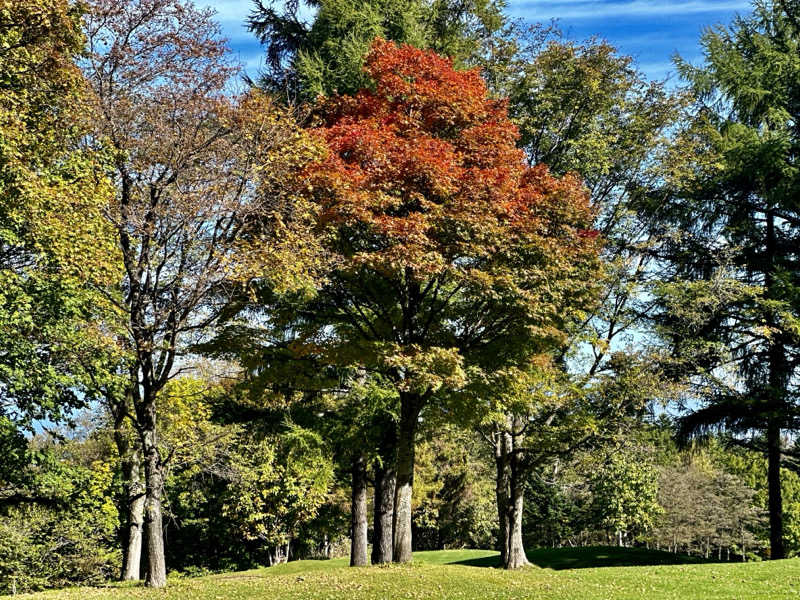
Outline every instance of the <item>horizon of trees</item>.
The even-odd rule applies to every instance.
[[[796,168],[800,136],[800,1],[756,1],[752,14],[703,33],[704,65],[676,62],[684,87],[651,81],[605,40],[567,40],[556,27],[515,23],[495,0],[309,1],[313,19],[299,19],[300,4],[257,2],[247,25],[265,46],[267,69],[251,82],[232,58],[212,13],[184,0],[93,0],[84,6],[65,0],[0,2],[0,333],[0,592],[126,579],[164,588],[168,570],[222,570],[349,553],[351,566],[410,561],[416,548],[495,547],[508,570],[527,565],[526,545],[633,544],[720,560],[777,559],[800,552],[800,482],[795,438],[800,357],[800,177]]]

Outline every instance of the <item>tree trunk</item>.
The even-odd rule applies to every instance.
[[[145,397],[137,405],[137,415],[141,429],[142,445],[144,457],[146,490],[145,503],[145,534],[147,570],[145,580],[145,586],[156,588],[166,587],[166,572],[161,499],[163,491],[163,468],[157,443],[155,397]]]
[[[141,475],[141,456],[125,429],[125,422],[132,399],[132,387],[128,387],[122,396],[109,392],[106,396],[107,406],[114,421],[114,440],[121,466],[123,489],[123,497],[121,501],[121,522],[122,567],[120,573],[120,580],[141,580],[141,565],[144,512],[145,488]]]
[[[514,451],[512,437],[512,452],[509,463],[509,493],[508,516],[508,531],[507,548],[504,566],[507,569],[516,569],[529,564],[525,553],[522,536],[522,525],[524,501],[524,488],[518,456]]]
[[[400,393],[401,415],[398,432],[397,473],[393,524],[394,538],[393,561],[401,563],[412,561],[412,496],[415,454],[415,437],[421,405],[421,400],[418,395],[406,393]]]
[[[774,416],[769,422],[767,434],[768,456],[768,478],[770,537],[770,559],[777,559],[785,558],[783,538],[782,498],[780,469],[781,465],[781,437],[780,427]]]
[[[396,426],[392,421],[384,431],[380,452],[381,458],[380,464],[376,464],[375,470],[373,535],[372,564],[384,564],[392,561],[393,553],[393,525],[394,501],[396,482],[395,464],[396,460]]]
[[[767,408],[768,414],[767,431],[768,485],[768,506],[770,526],[770,559],[784,559],[783,529],[781,485],[781,420],[784,415],[786,389],[791,373],[791,368],[787,363],[785,348],[779,339],[770,341],[769,354],[769,383]],[[776,282],[775,274],[777,266],[776,261],[777,251],[774,213],[770,209],[766,214],[766,248],[765,291],[767,299],[780,298],[781,292],[775,292]],[[767,314],[767,326],[775,327],[779,319],[771,310]]]
[[[494,450],[496,466],[496,498],[498,518],[498,546],[501,556],[501,564],[506,565],[508,541],[510,537],[509,521],[508,516],[509,492],[508,455],[507,444],[507,436],[504,432],[497,430],[494,434]]]
[[[126,523],[125,542],[121,580],[141,580],[141,562],[144,520],[145,492],[145,486],[141,476],[141,461],[138,453],[132,453],[123,464],[123,475],[125,482],[125,495]]]
[[[353,458],[351,471],[352,481],[351,526],[351,545],[350,566],[368,566],[368,553],[367,532],[368,528],[367,511],[367,488],[365,460],[363,455],[359,454]]]

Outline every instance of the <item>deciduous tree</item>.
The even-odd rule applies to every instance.
[[[326,159],[310,165],[302,174],[310,198],[320,209],[318,223],[332,260],[325,283],[301,314],[313,315],[317,326],[298,331],[297,354],[318,351],[332,363],[356,365],[382,374],[398,389],[400,404],[394,531],[394,561],[411,560],[411,504],[415,436],[421,411],[438,395],[464,387],[469,381],[486,376],[486,369],[524,362],[562,337],[565,298],[580,299],[587,291],[597,252],[596,234],[588,230],[593,212],[577,177],[554,178],[542,166],[528,169],[515,146],[517,131],[507,118],[505,102],[492,100],[477,71],[455,71],[450,60],[414,48],[376,40],[365,65],[375,89],[326,100],[319,109],[324,122],[313,131],[329,148]]]
[[[111,188],[102,171],[102,157],[80,143],[88,130],[91,92],[75,63],[83,44],[78,7],[61,0],[26,0],[19,2],[0,1],[0,145],[0,425],[3,441],[20,449],[18,428],[30,428],[33,420],[61,418],[69,408],[81,405],[88,377],[75,357],[75,350],[92,344],[92,322],[106,307],[87,285],[91,281],[107,281],[117,273],[118,261],[101,209],[107,204]]]
[[[200,340],[223,306],[225,294],[257,266],[259,276],[277,275],[275,260],[288,241],[303,238],[275,234],[301,212],[279,187],[287,172],[307,159],[312,148],[286,111],[277,110],[268,98],[257,92],[232,97],[229,87],[237,73],[209,10],[201,11],[180,0],[152,0],[123,2],[94,1],[86,21],[89,50],[84,69],[97,98],[94,139],[112,152],[116,195],[106,211],[124,263],[124,275],[117,288],[107,288],[107,296],[122,313],[127,344],[133,357],[127,393],[132,400],[134,421],[142,448],[146,487],[145,530],[149,586],[160,587],[166,585],[161,512],[164,466],[158,440],[156,397],[170,379],[180,372],[187,346]],[[299,261],[293,260],[279,276],[285,282]]]

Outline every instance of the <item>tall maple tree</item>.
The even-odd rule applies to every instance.
[[[394,515],[394,561],[411,560],[411,501],[416,430],[421,411],[433,401],[485,377],[490,371],[512,365],[522,365],[560,341],[571,311],[591,290],[598,248],[597,235],[589,229],[593,213],[586,193],[577,177],[553,178],[544,166],[527,167],[522,152],[516,148],[517,130],[507,117],[506,101],[492,100],[477,70],[456,71],[451,60],[434,53],[375,39],[364,66],[374,88],[320,101],[321,123],[312,131],[328,148],[327,156],[299,173],[305,194],[318,206],[317,223],[330,263],[317,295],[296,314],[294,353],[381,374],[396,387],[401,401],[397,441],[397,479]]]

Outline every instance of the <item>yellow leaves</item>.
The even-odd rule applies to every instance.
[[[87,87],[72,59],[81,49],[82,38],[73,5],[61,0],[13,1],[1,0],[0,5],[0,44],[3,60],[0,64],[0,78],[5,82],[0,97],[0,166],[4,175],[0,190],[0,212],[4,217],[0,228],[17,232],[19,246],[57,267],[61,275],[82,281],[107,282],[118,274],[119,258],[111,241],[111,230],[102,213],[114,191],[103,174],[104,166],[100,157],[80,144],[89,120]]]
[[[463,358],[457,348],[428,347],[424,348],[418,345],[401,346],[397,344],[386,344],[382,349],[382,361],[389,368],[399,370],[402,374],[402,379],[397,384],[399,389],[410,392],[421,393],[429,391],[434,393],[443,388],[453,390],[461,388],[467,381]]]

